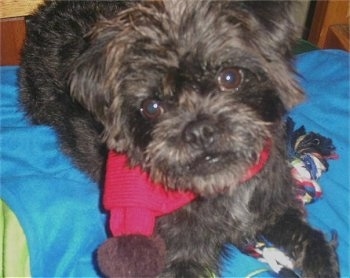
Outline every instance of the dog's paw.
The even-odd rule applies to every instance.
[[[302,266],[302,277],[314,277],[331,278],[335,278],[340,277],[339,265],[338,262],[337,255],[335,250],[336,248],[335,244],[331,242],[329,243],[325,241],[323,235],[320,233],[317,235],[321,238],[318,240],[313,240],[308,243],[305,249],[305,253],[303,257]]]

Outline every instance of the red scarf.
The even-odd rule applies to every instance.
[[[156,218],[176,210],[181,207],[190,203],[197,196],[192,192],[182,192],[166,189],[160,184],[153,183],[147,174],[139,167],[129,168],[127,162],[127,157],[114,151],[110,151],[108,156],[105,185],[103,200],[103,205],[110,213],[110,228],[113,236],[137,234],[152,236]],[[261,171],[267,162],[270,153],[271,141],[268,140],[260,154],[258,162],[250,167],[240,181],[243,183],[250,179]]]

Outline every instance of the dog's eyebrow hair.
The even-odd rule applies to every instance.
[[[257,55],[255,52],[247,50],[243,50],[240,48],[230,48],[226,50],[225,49],[221,51],[222,55],[221,56],[217,56],[209,60],[209,65],[218,65],[229,64],[238,66],[243,65],[248,68],[253,69],[259,69],[263,67],[263,58]]]

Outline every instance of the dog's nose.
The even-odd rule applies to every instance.
[[[190,122],[185,128],[183,134],[183,138],[185,142],[191,144],[192,146],[199,147],[204,147],[206,148],[210,146],[215,141],[216,133],[216,129],[214,124],[209,121],[205,119],[201,120],[199,120]]]

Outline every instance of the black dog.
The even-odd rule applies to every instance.
[[[218,258],[224,243],[230,242],[241,248],[260,234],[286,251],[304,277],[338,277],[339,273],[334,247],[326,241],[322,233],[313,229],[304,221],[301,207],[295,197],[294,187],[286,157],[285,133],[282,118],[287,110],[302,100],[302,93],[293,79],[291,47],[296,37],[296,28],[292,15],[293,1],[227,1],[159,0],[150,1],[48,1],[29,21],[20,75],[22,105],[34,123],[53,126],[60,137],[63,151],[73,158],[77,166],[86,172],[97,182],[102,182],[107,149],[114,149],[127,154],[131,166],[140,165],[155,181],[175,190],[191,190],[199,196],[196,201],[173,214],[160,218],[157,224],[157,231],[165,241],[167,250],[166,267],[160,277],[204,277],[208,270],[218,273]],[[247,172],[267,151],[268,159],[259,172],[247,177]]]

